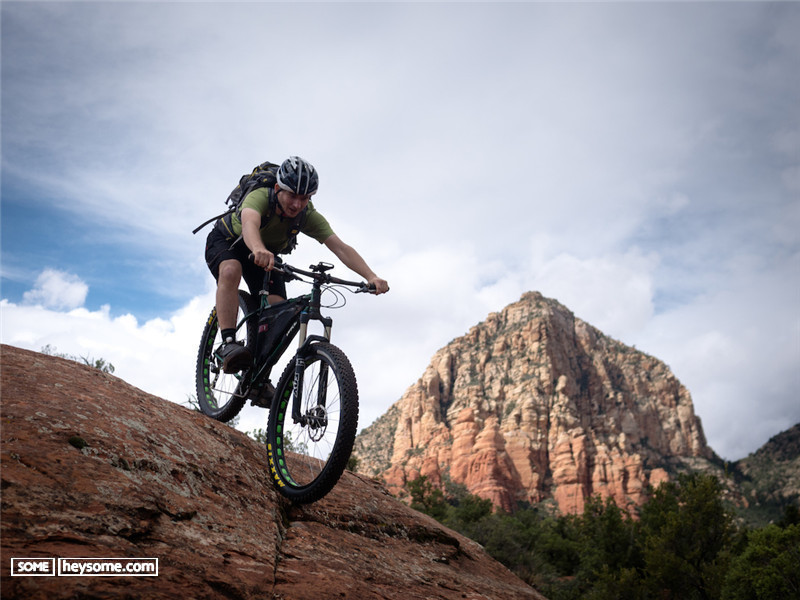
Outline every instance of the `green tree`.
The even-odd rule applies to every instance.
[[[778,522],[777,525],[783,528],[785,528],[791,525],[796,525],[800,524],[800,510],[796,504],[789,504],[784,509],[784,513],[782,517]]]
[[[407,489],[411,497],[411,508],[429,515],[441,522],[446,519],[448,512],[448,506],[444,498],[444,494],[442,490],[432,484],[426,476],[421,475],[407,484]]]
[[[695,474],[679,476],[678,481],[661,485],[641,509],[641,523],[644,547],[645,576],[652,594],[659,597],[685,600],[719,598],[730,556],[728,550],[735,533],[732,516],[724,508],[721,497],[721,484],[711,475]]]
[[[467,494],[459,499],[457,504],[453,507],[448,524],[457,525],[462,527],[478,522],[492,514],[493,510],[493,505],[491,500],[481,498],[475,495]]]
[[[764,528],[750,533],[748,543],[743,553],[735,558],[732,562],[726,578],[722,596],[724,600],[771,600],[781,598],[800,598],[800,524],[793,524],[784,528],[771,524]]]
[[[202,412],[198,401],[196,395],[192,394],[186,394],[186,400],[180,404],[198,412]]]
[[[540,507],[522,506],[513,514],[493,511],[489,503],[453,485],[445,485],[444,493],[423,476],[409,483],[412,505],[481,544],[489,554],[552,600],[684,600],[721,598],[724,585],[743,593],[747,588],[736,583],[727,569],[738,552],[743,550],[747,541],[737,529],[722,501],[722,487],[716,478],[705,474],[681,475],[677,481],[660,486],[639,510],[638,520],[610,500],[597,497],[588,499],[582,514],[553,516]],[[758,572],[755,565],[743,575],[759,582],[759,577],[768,581],[757,583],[774,595],[783,591],[773,576],[777,571],[786,574],[781,584],[791,591],[798,578],[786,565],[800,563],[797,553],[798,541],[790,536],[758,542],[757,536],[752,538],[751,556],[756,556],[755,549],[772,548],[772,558]],[[796,514],[788,510],[784,528],[796,536]],[[767,594],[734,596],[729,598],[763,598]]]
[[[246,435],[261,445],[266,446],[267,439],[266,430],[262,428],[257,429],[246,432]]]
[[[285,451],[301,454],[308,454],[308,448],[306,443],[293,442],[291,432],[286,432],[284,435],[283,446]],[[267,442],[267,431],[263,428],[259,428],[245,432],[247,436],[262,445],[266,446]],[[238,424],[238,414],[235,419]],[[229,424],[233,422],[232,420]]]
[[[357,472],[358,467],[360,462],[359,458],[352,453],[348,460],[346,469],[352,472]]]
[[[636,545],[635,533],[636,524],[627,512],[622,511],[610,497],[604,501],[598,496],[590,499],[586,502],[582,516],[579,520],[579,528],[582,541],[581,561],[588,572],[597,573],[605,566],[613,571],[626,567],[640,567],[642,562],[640,548]]]
[[[577,584],[586,598],[638,599],[646,596],[641,571],[643,564],[643,555],[641,545],[637,535],[638,525],[628,513],[620,509],[612,499],[608,498],[604,501],[598,496],[587,500],[583,513],[577,520],[579,560],[579,567],[577,571]]]

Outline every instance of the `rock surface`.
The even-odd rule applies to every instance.
[[[435,353],[424,374],[386,414],[359,435],[355,449],[361,472],[383,479],[392,493],[400,493],[405,483],[423,474],[436,484],[455,483],[507,510],[514,510],[519,502],[554,501],[562,513],[581,512],[586,498],[596,494],[614,499],[620,506],[644,503],[648,485],[659,485],[684,463],[707,462],[715,457],[707,444],[688,392],[661,361],[615,341],[579,319],[559,303],[532,291]]]
[[[1,597],[35,599],[163,598],[386,599],[537,599],[544,598],[491,558],[476,544],[403,505],[368,477],[347,473],[328,497],[310,506],[294,507],[275,492],[268,478],[265,451],[245,435],[193,411],[152,396],[98,370],[63,359],[2,346],[2,446],[0,450],[2,488]],[[10,558],[159,558],[159,577],[9,577]]]
[[[739,483],[748,505],[764,510],[774,506],[771,516],[777,521],[781,516],[783,507],[791,504],[800,508],[800,422],[787,430],[774,436],[757,451],[736,462],[733,467],[739,476]]]

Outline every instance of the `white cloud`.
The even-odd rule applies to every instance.
[[[797,401],[797,391],[800,387],[800,317],[797,308],[800,304],[797,260],[767,266],[755,265],[756,272],[745,270],[729,273],[724,285],[656,315],[628,339],[639,348],[667,362],[675,374],[692,394],[696,411],[701,418],[710,445],[726,459],[737,459],[754,450],[772,436],[800,421],[800,405]]]
[[[644,256],[635,249],[625,254],[598,256],[582,259],[566,253],[562,253],[544,262],[534,259],[534,264],[539,263],[538,268],[531,272],[531,287],[540,291],[546,296],[558,299],[578,316],[608,334],[622,340],[629,339],[644,327],[654,315],[654,272],[658,262],[656,256]]]
[[[53,269],[46,269],[37,277],[34,289],[24,293],[23,299],[26,304],[40,305],[46,308],[59,310],[64,309],[68,310],[80,307],[84,305],[89,289],[88,285],[76,275]]]
[[[49,345],[60,353],[96,359],[102,358],[115,366],[115,375],[148,392],[179,403],[185,401],[188,394],[193,393],[194,362],[202,328],[213,300],[213,295],[207,294],[192,301],[167,319],[155,319],[141,324],[131,315],[112,316],[108,305],[94,311],[81,308],[65,311],[59,311],[39,305],[18,305],[2,299],[0,317],[2,321],[3,343],[38,351]]]

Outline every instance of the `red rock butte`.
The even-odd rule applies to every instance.
[[[422,475],[442,487],[447,482],[465,485],[469,492],[492,501],[496,506],[512,512],[520,503],[555,502],[562,513],[580,513],[588,496],[611,497],[619,506],[640,505],[646,500],[647,489],[669,479],[676,470],[713,459],[689,393],[662,361],[615,341],[579,319],[559,303],[532,291],[435,353],[423,375],[386,414],[358,436],[355,451],[360,460],[359,471],[382,479],[393,493],[402,493],[405,483]]]

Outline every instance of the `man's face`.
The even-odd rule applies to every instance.
[[[278,188],[277,189],[277,197],[281,212],[286,217],[293,218],[299,215],[306,207],[310,199],[310,195],[300,195]]]

